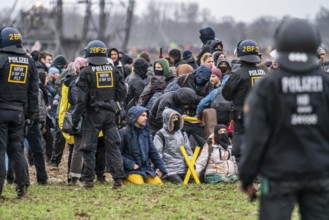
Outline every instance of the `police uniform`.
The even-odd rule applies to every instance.
[[[16,178],[18,197],[25,196],[29,181],[23,144],[24,136],[24,128],[26,116],[34,120],[39,120],[38,95],[38,77],[36,68],[32,59],[26,54],[25,50],[21,45],[21,34],[14,28],[7,27],[1,30],[0,51],[0,138],[0,196],[3,188],[5,173],[5,153],[7,152],[9,158]]]
[[[223,97],[227,100],[232,101],[232,115],[234,122],[233,144],[232,153],[236,158],[238,163],[240,158],[242,139],[242,135],[244,134],[243,117],[243,105],[247,96],[252,88],[256,83],[260,79],[267,73],[265,70],[255,65],[261,60],[258,55],[259,51],[257,44],[251,40],[244,40],[239,43],[237,49],[238,57],[240,58],[241,64],[238,68],[233,71],[224,87],[223,86],[222,93]]]
[[[89,65],[82,69],[77,80],[77,86],[79,90],[78,99],[73,112],[73,123],[76,127],[81,117],[84,116],[81,130],[82,139],[81,148],[83,152],[84,166],[84,171],[82,177],[87,186],[92,186],[91,182],[94,180],[95,157],[97,146],[98,135],[101,130],[103,131],[106,148],[106,158],[108,162],[110,172],[115,181],[120,182],[124,177],[122,159],[121,153],[119,147],[120,143],[120,139],[116,123],[116,114],[119,113],[115,102],[123,102],[126,97],[126,91],[123,77],[117,69],[108,64],[106,57],[106,48],[104,43],[100,41],[93,41],[88,44],[86,54]]]
[[[266,76],[262,80],[251,92],[247,99],[245,109],[246,113],[245,122],[246,129],[245,138],[245,150],[242,156],[239,172],[243,190],[249,189],[257,174],[261,176],[261,188],[260,219],[290,219],[295,203],[299,203],[300,214],[302,219],[329,219],[329,137],[328,133],[329,115],[329,77],[319,69],[316,56],[316,49],[320,42],[319,34],[312,25],[303,20],[297,19],[288,19],[279,26],[275,36],[277,44],[279,69]]]

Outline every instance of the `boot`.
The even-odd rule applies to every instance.
[[[24,185],[25,186],[19,187],[17,185],[16,189],[17,195],[19,199],[25,197],[27,193],[27,189],[28,187]]]
[[[118,189],[122,187],[122,179],[114,179],[114,183],[112,189]]]
[[[97,179],[96,179],[99,183],[103,183],[102,184],[106,182],[105,177],[104,175],[97,175]]]

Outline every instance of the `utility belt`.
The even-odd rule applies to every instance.
[[[115,101],[113,100],[106,100],[102,101],[97,101],[93,104],[91,106],[94,111],[95,109],[95,112],[99,112],[100,109],[108,110],[114,112],[114,113],[118,113],[120,110]]]
[[[233,107],[230,114],[230,119],[233,120],[235,121],[233,122],[242,123],[243,123],[243,118],[244,120],[243,113],[242,107],[235,106],[237,107]]]
[[[7,103],[0,102],[0,109],[7,109],[20,111],[24,112],[24,104],[22,103],[13,102]]]

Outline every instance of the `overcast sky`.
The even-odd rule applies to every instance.
[[[273,0],[269,1],[263,0],[136,0],[135,14],[143,14],[145,11],[149,1],[151,1],[155,4],[160,1],[167,2],[197,2],[200,8],[208,8],[211,12],[212,15],[219,19],[225,16],[231,16],[237,21],[250,22],[261,16],[268,15],[273,16],[277,18],[281,18],[286,15],[302,18],[314,19],[321,6],[329,9],[329,0]],[[17,7],[29,9],[31,5],[38,0],[19,0]],[[14,0],[7,1],[1,0],[0,8],[3,7],[11,7],[14,1]],[[79,0],[63,0],[64,4],[69,5],[69,2],[76,2]],[[50,0],[41,0],[42,3],[49,4]],[[119,4],[117,0],[111,0],[112,3]],[[99,2],[96,0],[92,0],[94,3]],[[129,0],[123,0],[123,2],[127,2]],[[56,2],[56,0],[51,1]]]

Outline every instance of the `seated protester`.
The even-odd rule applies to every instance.
[[[192,52],[189,50],[185,50],[183,53],[182,64],[179,65],[186,64],[187,64],[191,66],[194,70],[198,68],[198,65],[194,57],[193,56]]]
[[[179,76],[188,74],[194,71],[193,70],[193,69],[191,65],[187,64],[180,64],[176,69],[176,77],[180,77]]]
[[[231,67],[229,61],[225,58],[218,58],[218,59],[216,63],[216,67],[221,70],[222,74],[222,81],[221,83],[222,87],[223,87],[227,81],[231,72]]]
[[[174,66],[176,67],[180,64],[182,63],[181,56],[181,51],[178,49],[171,49],[168,54],[170,58],[172,58],[174,62]]]
[[[222,73],[218,68],[214,67],[211,70],[210,82],[214,85],[214,88],[217,88],[221,86],[221,83]]]
[[[165,89],[167,85],[173,81],[174,81],[175,77],[173,73],[171,71],[170,73],[169,65],[168,61],[164,58],[163,58],[156,61],[155,62],[153,67],[154,69],[154,76],[151,77],[150,80],[149,84],[146,85],[142,93],[139,98],[138,105],[146,107],[150,109],[153,103],[149,103],[149,102],[153,95],[157,92],[161,92]]]
[[[188,107],[186,106],[193,105],[196,101],[196,96],[195,91],[189,88],[181,88],[176,91],[169,92],[164,94],[159,97],[152,107],[150,111],[150,117],[149,124],[153,132],[154,133],[155,133],[163,127],[163,111],[164,111],[166,107],[174,110],[180,113],[180,114],[184,114],[187,112],[183,111]]]
[[[128,86],[128,91],[126,101],[127,110],[129,110],[132,106],[136,106],[138,102],[140,96],[146,85],[147,74],[149,66],[150,66],[148,62],[142,58],[138,58],[133,64],[134,68],[133,72],[125,79],[125,82]]]
[[[221,51],[216,51],[212,53],[212,55],[214,60],[214,64],[217,64],[218,59],[221,58],[226,58],[225,54]]]
[[[163,128],[157,132],[154,138],[154,144],[159,154],[163,161],[167,171],[167,175],[163,179],[169,181],[173,183],[178,184],[182,183],[186,174],[187,170],[187,165],[184,160],[184,158],[180,150],[180,146],[184,146],[185,149],[189,157],[192,157],[192,152],[187,134],[184,132],[182,130],[184,122],[182,116],[178,112],[173,110],[167,107],[163,112]]]
[[[228,126],[230,122],[230,113],[232,108],[232,104],[231,101],[226,101],[222,95],[222,88],[224,87],[220,87],[216,89],[215,89],[210,93],[203,99],[200,102],[197,107],[196,112],[196,117],[200,119],[202,119],[202,114],[204,109],[209,108],[213,108],[216,110],[217,116],[217,123],[220,124],[224,124]]]
[[[214,133],[209,137],[209,141],[205,145],[202,150],[195,164],[196,171],[197,175],[201,176],[204,169],[204,179],[205,183],[235,183],[238,179],[236,169],[236,165],[235,161],[234,156],[231,155],[231,142],[228,136],[227,131],[225,125],[216,125],[214,129]]]
[[[141,184],[147,183],[152,184],[162,184],[161,177],[167,173],[163,162],[159,155],[159,154],[154,145],[150,134],[150,130],[147,124],[148,115],[148,111],[146,108],[139,106],[135,106],[130,108],[127,115],[128,119],[128,125],[124,128],[120,130],[121,143],[120,145],[123,161],[124,170],[125,176],[124,183]],[[151,165],[151,161],[154,165],[154,170]]]

